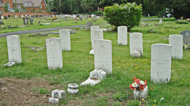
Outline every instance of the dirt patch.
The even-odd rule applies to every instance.
[[[17,79],[3,78],[1,79],[0,80],[0,102],[1,106],[15,106],[28,105],[26,106],[35,105],[50,105],[48,102],[49,97],[51,96],[50,93],[53,89],[58,88],[64,88],[59,85],[52,85],[48,82],[40,79],[26,80],[28,79]]]

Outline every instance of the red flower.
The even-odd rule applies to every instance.
[[[132,87],[132,83],[129,87],[131,87],[129,88],[133,90],[135,88]]]
[[[133,83],[137,82],[135,83],[140,84],[140,79],[135,79]]]

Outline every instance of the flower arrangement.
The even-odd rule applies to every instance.
[[[143,91],[144,89],[147,85],[147,81],[145,80],[143,81],[139,79],[133,78],[134,79],[133,83],[129,86],[130,88],[130,89],[139,91]]]

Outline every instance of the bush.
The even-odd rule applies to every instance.
[[[176,23],[179,24],[187,24],[190,23],[186,20],[177,20]]]
[[[119,26],[127,26],[129,30],[133,27],[138,26],[140,25],[140,21],[142,16],[142,6],[140,5],[136,5],[136,3],[125,3],[127,4],[122,4],[120,5],[116,4],[112,6],[109,6],[105,7],[105,16],[106,16],[105,18],[110,24],[115,26],[116,29]]]

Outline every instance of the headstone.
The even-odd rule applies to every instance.
[[[169,81],[171,77],[171,54],[172,46],[167,44],[152,44],[151,49],[151,79],[153,82],[154,83],[165,83]]]
[[[118,44],[121,45],[127,45],[127,27],[125,26],[119,26],[118,29]]]
[[[139,57],[143,56],[143,38],[142,33],[130,33],[130,55],[133,57]]]
[[[92,21],[88,21],[86,26],[86,30],[90,30],[90,29],[92,25]]]
[[[1,19],[4,19],[4,16],[1,16]]]
[[[17,15],[15,15],[15,18],[17,18]]]
[[[159,24],[162,24],[162,18],[159,19]]]
[[[182,35],[183,35],[183,43],[187,45],[188,44],[190,44],[190,30],[185,30],[187,31],[183,31],[179,34]]]
[[[22,18],[25,16],[21,15]]]
[[[9,17],[5,16],[4,15],[4,19],[7,19]]]
[[[112,74],[112,42],[109,40],[95,40],[94,43],[95,44],[94,47],[94,57],[95,69],[103,70],[107,73],[105,74]]]
[[[25,26],[26,23],[25,18],[23,18],[23,23]]]
[[[59,35],[61,39],[61,46],[63,51],[70,51],[71,49],[71,45],[70,34],[70,30],[68,29],[61,29],[63,30],[59,30]]]
[[[99,30],[99,26],[91,26],[91,37],[92,51],[91,49],[90,54],[94,54],[94,41],[99,39],[103,39],[103,31]],[[100,31],[97,31],[98,30]],[[95,33],[95,31],[96,31],[96,32]]]
[[[172,58],[181,59],[183,59],[183,36],[181,35],[170,35],[169,38],[169,43],[172,47]]]
[[[7,42],[8,54],[9,62],[22,63],[21,52],[20,41],[20,37],[17,35],[9,35],[11,36],[7,36]]]
[[[59,38],[49,38],[47,39],[46,40],[47,54],[47,59],[48,67],[49,69],[53,69],[62,68],[63,67],[62,56],[61,41],[61,39]]]
[[[34,20],[33,17],[30,17],[30,24],[32,25]]]

